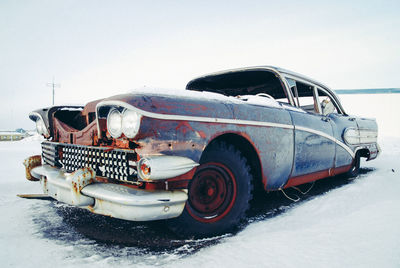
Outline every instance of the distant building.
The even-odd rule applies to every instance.
[[[31,136],[25,130],[21,129],[17,129],[16,131],[0,131],[0,141],[16,141],[24,139],[26,137]]]

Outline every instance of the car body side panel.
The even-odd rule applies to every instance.
[[[244,105],[241,109],[229,108],[234,111],[235,117],[241,118],[247,115],[249,120],[256,120],[256,122],[268,122],[279,123],[286,127],[248,125],[242,122],[237,124],[214,123],[204,122],[196,122],[188,120],[162,120],[144,117],[142,121],[141,129],[137,141],[139,146],[136,150],[139,155],[153,154],[158,153],[168,155],[175,155],[188,157],[199,163],[203,151],[208,144],[214,139],[225,134],[235,134],[247,139],[256,151],[260,159],[262,174],[264,185],[268,190],[277,189],[285,184],[290,174],[293,160],[293,129],[289,113],[283,109],[264,107],[258,107],[251,105]]]
[[[333,136],[333,131],[330,122],[324,121],[321,115],[291,110],[290,112],[295,128],[295,158],[291,177],[295,177],[319,171],[333,169],[335,154],[335,142],[317,133],[306,131],[305,129],[318,131],[331,137]]]
[[[360,130],[361,129],[369,130],[373,130],[377,131],[378,129],[377,124],[375,119],[371,119],[367,118],[356,117],[356,122]]]
[[[371,160],[376,158],[378,155],[380,150],[377,141],[378,127],[375,119],[363,118],[356,117],[356,121],[360,132],[360,144],[359,148],[365,148],[369,151],[369,155],[367,159],[367,160]],[[371,135],[375,137],[373,138],[369,137],[369,135]],[[370,141],[373,140],[373,142]]]
[[[172,128],[177,130],[173,132],[155,132],[155,135],[144,138],[138,141],[140,147],[136,149],[138,154],[144,156],[148,154],[157,154],[172,155],[188,157],[197,162],[199,162],[203,151],[206,147],[213,139],[225,134],[235,134],[243,137],[249,141],[257,152],[261,163],[263,181],[266,185],[267,190],[277,189],[285,184],[291,172],[293,157],[293,129],[288,129],[273,127],[267,127],[225,124],[213,123],[215,124],[188,121],[184,123],[184,127],[180,128],[183,122],[173,121],[166,123]],[[165,121],[158,125],[153,122],[152,126],[163,127],[167,126]]]
[[[328,116],[333,124],[333,128],[334,132],[333,134],[335,138],[345,144],[343,137],[344,131],[348,128],[357,128],[357,125],[353,117],[347,115],[343,115],[335,113],[333,113]],[[353,161],[353,157],[340,145],[336,144],[336,150],[335,167],[341,167],[350,165]],[[353,152],[355,150],[355,146],[351,146],[347,145]]]
[[[261,160],[263,177],[267,190],[277,189],[283,186],[289,178],[293,163],[294,149],[294,132],[292,128],[270,127],[245,127],[243,132],[248,135],[255,147]],[[235,118],[248,118],[248,120],[252,120],[264,122],[270,122],[282,124],[288,126],[292,126],[293,125],[291,117],[288,111],[282,108],[272,108],[253,105],[244,104],[240,106],[234,106],[234,112]]]
[[[336,145],[336,152],[335,167],[342,167],[347,166],[352,164],[353,160],[353,158],[345,149],[338,145]]]

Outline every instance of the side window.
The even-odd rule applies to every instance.
[[[339,113],[334,101],[332,99],[326,92],[318,88],[319,103],[321,110],[321,114],[326,115],[333,113]]]
[[[320,112],[318,110],[317,100],[316,102],[317,96],[315,96],[314,87],[310,85],[300,82],[296,81],[296,85],[297,95],[296,97],[298,102],[299,107],[308,112],[316,113]]]
[[[308,112],[314,113],[318,113],[320,111],[319,110],[316,93],[315,94],[314,86],[297,81],[294,80],[289,78],[286,78],[286,79],[288,83],[292,94],[293,94],[295,103],[298,107]]]
[[[306,112],[319,114],[326,115],[333,113],[340,113],[336,103],[332,98],[329,93],[322,89],[314,85],[301,82],[290,78],[286,78],[295,102],[296,106],[306,111]]]

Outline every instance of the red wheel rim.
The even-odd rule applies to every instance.
[[[189,189],[189,198],[187,204],[187,209],[190,215],[197,220],[203,222],[216,222],[225,216],[231,209],[236,198],[236,192],[237,190],[235,178],[230,170],[225,166],[223,164],[210,162],[202,165],[198,168],[193,178],[189,184],[188,191]]]

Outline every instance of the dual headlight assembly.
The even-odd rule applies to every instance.
[[[128,138],[134,138],[137,134],[139,130],[141,117],[139,114],[134,111],[128,109],[124,109],[121,113],[117,108],[112,108],[109,113],[107,117],[107,129],[110,134],[113,138],[120,138],[124,134]],[[49,136],[49,132],[42,118],[38,116],[36,118],[36,129],[39,134],[47,137]]]
[[[114,138],[120,138],[124,134],[128,138],[134,138],[137,134],[139,130],[141,117],[139,114],[134,111],[127,109],[125,109],[121,112],[115,108],[112,108],[109,113],[107,117],[107,129],[110,135]]]

